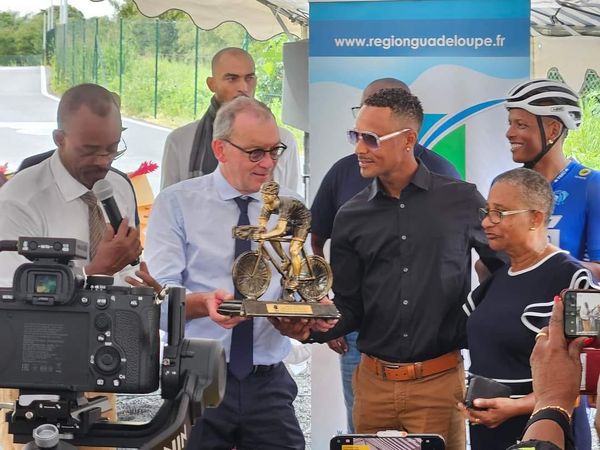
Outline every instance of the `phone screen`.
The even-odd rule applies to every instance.
[[[330,450],[396,450],[400,449],[405,450],[444,450],[445,446],[442,438],[438,436],[418,436],[396,437],[358,436],[339,436],[331,440]]]
[[[587,291],[566,291],[564,295],[565,319],[565,335],[569,337],[586,336],[597,336],[600,329],[600,291],[591,290]]]

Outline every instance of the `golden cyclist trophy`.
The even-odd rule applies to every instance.
[[[260,189],[264,203],[257,225],[245,225],[233,227],[232,233],[234,238],[257,241],[257,249],[246,252],[237,257],[233,265],[232,274],[234,285],[243,298],[223,303],[219,309],[219,313],[230,315],[317,318],[340,318],[339,310],[332,304],[319,304],[320,300],[327,295],[332,285],[332,274],[330,266],[324,258],[316,255],[307,255],[304,249],[304,244],[310,229],[311,213],[302,202],[292,197],[278,197],[279,185],[272,180],[263,184]],[[266,292],[271,281],[273,267],[281,276],[281,298],[260,300],[261,296]],[[268,232],[266,227],[271,214],[278,214],[278,220],[276,226]]]

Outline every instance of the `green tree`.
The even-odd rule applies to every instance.
[[[593,169],[600,170],[600,92],[592,92],[581,98],[582,114],[583,112],[582,124],[578,130],[570,131],[564,145],[565,152],[568,156],[572,156],[583,164]]]
[[[17,45],[15,41],[14,33],[18,26],[18,16],[16,12],[8,11],[0,13],[0,30],[3,30],[0,34],[0,56],[13,56],[17,54]]]

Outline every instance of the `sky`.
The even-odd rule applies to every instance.
[[[18,12],[23,15],[30,13],[36,13],[49,7],[52,1],[55,6],[60,6],[60,0],[0,0],[0,12],[9,10]],[[80,10],[86,18],[101,16],[111,15],[115,11],[110,4],[105,0],[98,1],[84,0],[68,0],[68,4]]]

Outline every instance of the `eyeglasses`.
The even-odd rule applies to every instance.
[[[391,139],[398,136],[407,131],[411,131],[410,127],[401,130],[390,133],[383,136],[379,136],[373,132],[352,130],[348,130],[347,134],[349,142],[353,145],[357,145],[358,141],[362,140],[367,147],[372,150],[377,150],[380,148],[381,142]]]
[[[359,112],[361,108],[361,106],[353,106],[355,107],[351,107],[351,111],[354,118],[357,118]]]
[[[279,158],[287,148],[286,144],[280,143],[269,149],[256,148],[252,149],[245,149],[241,147],[226,139],[223,140],[239,150],[247,154],[251,162],[259,162],[264,158],[266,154],[270,155],[271,159],[275,161],[279,159]]]
[[[108,148],[108,152],[104,153],[98,153],[95,148],[88,148],[85,146],[74,147],[78,152],[82,158],[108,158],[113,161],[121,157],[127,150],[127,145],[123,137],[121,137],[118,143],[112,145]],[[68,134],[63,130],[59,129],[58,131],[66,135]]]
[[[114,155],[113,160],[119,159],[127,150],[127,146],[126,142],[122,137],[119,142],[117,150]]]
[[[83,150],[81,153],[84,158],[99,158],[103,157],[111,159],[113,161],[119,159],[127,150],[127,145],[124,139],[122,137],[116,147],[116,151],[110,151],[107,153],[98,153],[94,151]]]
[[[523,213],[528,212],[535,212],[535,210],[528,209],[516,210],[503,211],[492,209],[489,210],[485,208],[479,208],[479,217],[482,222],[487,216],[492,224],[499,224],[505,216],[509,216]]]

